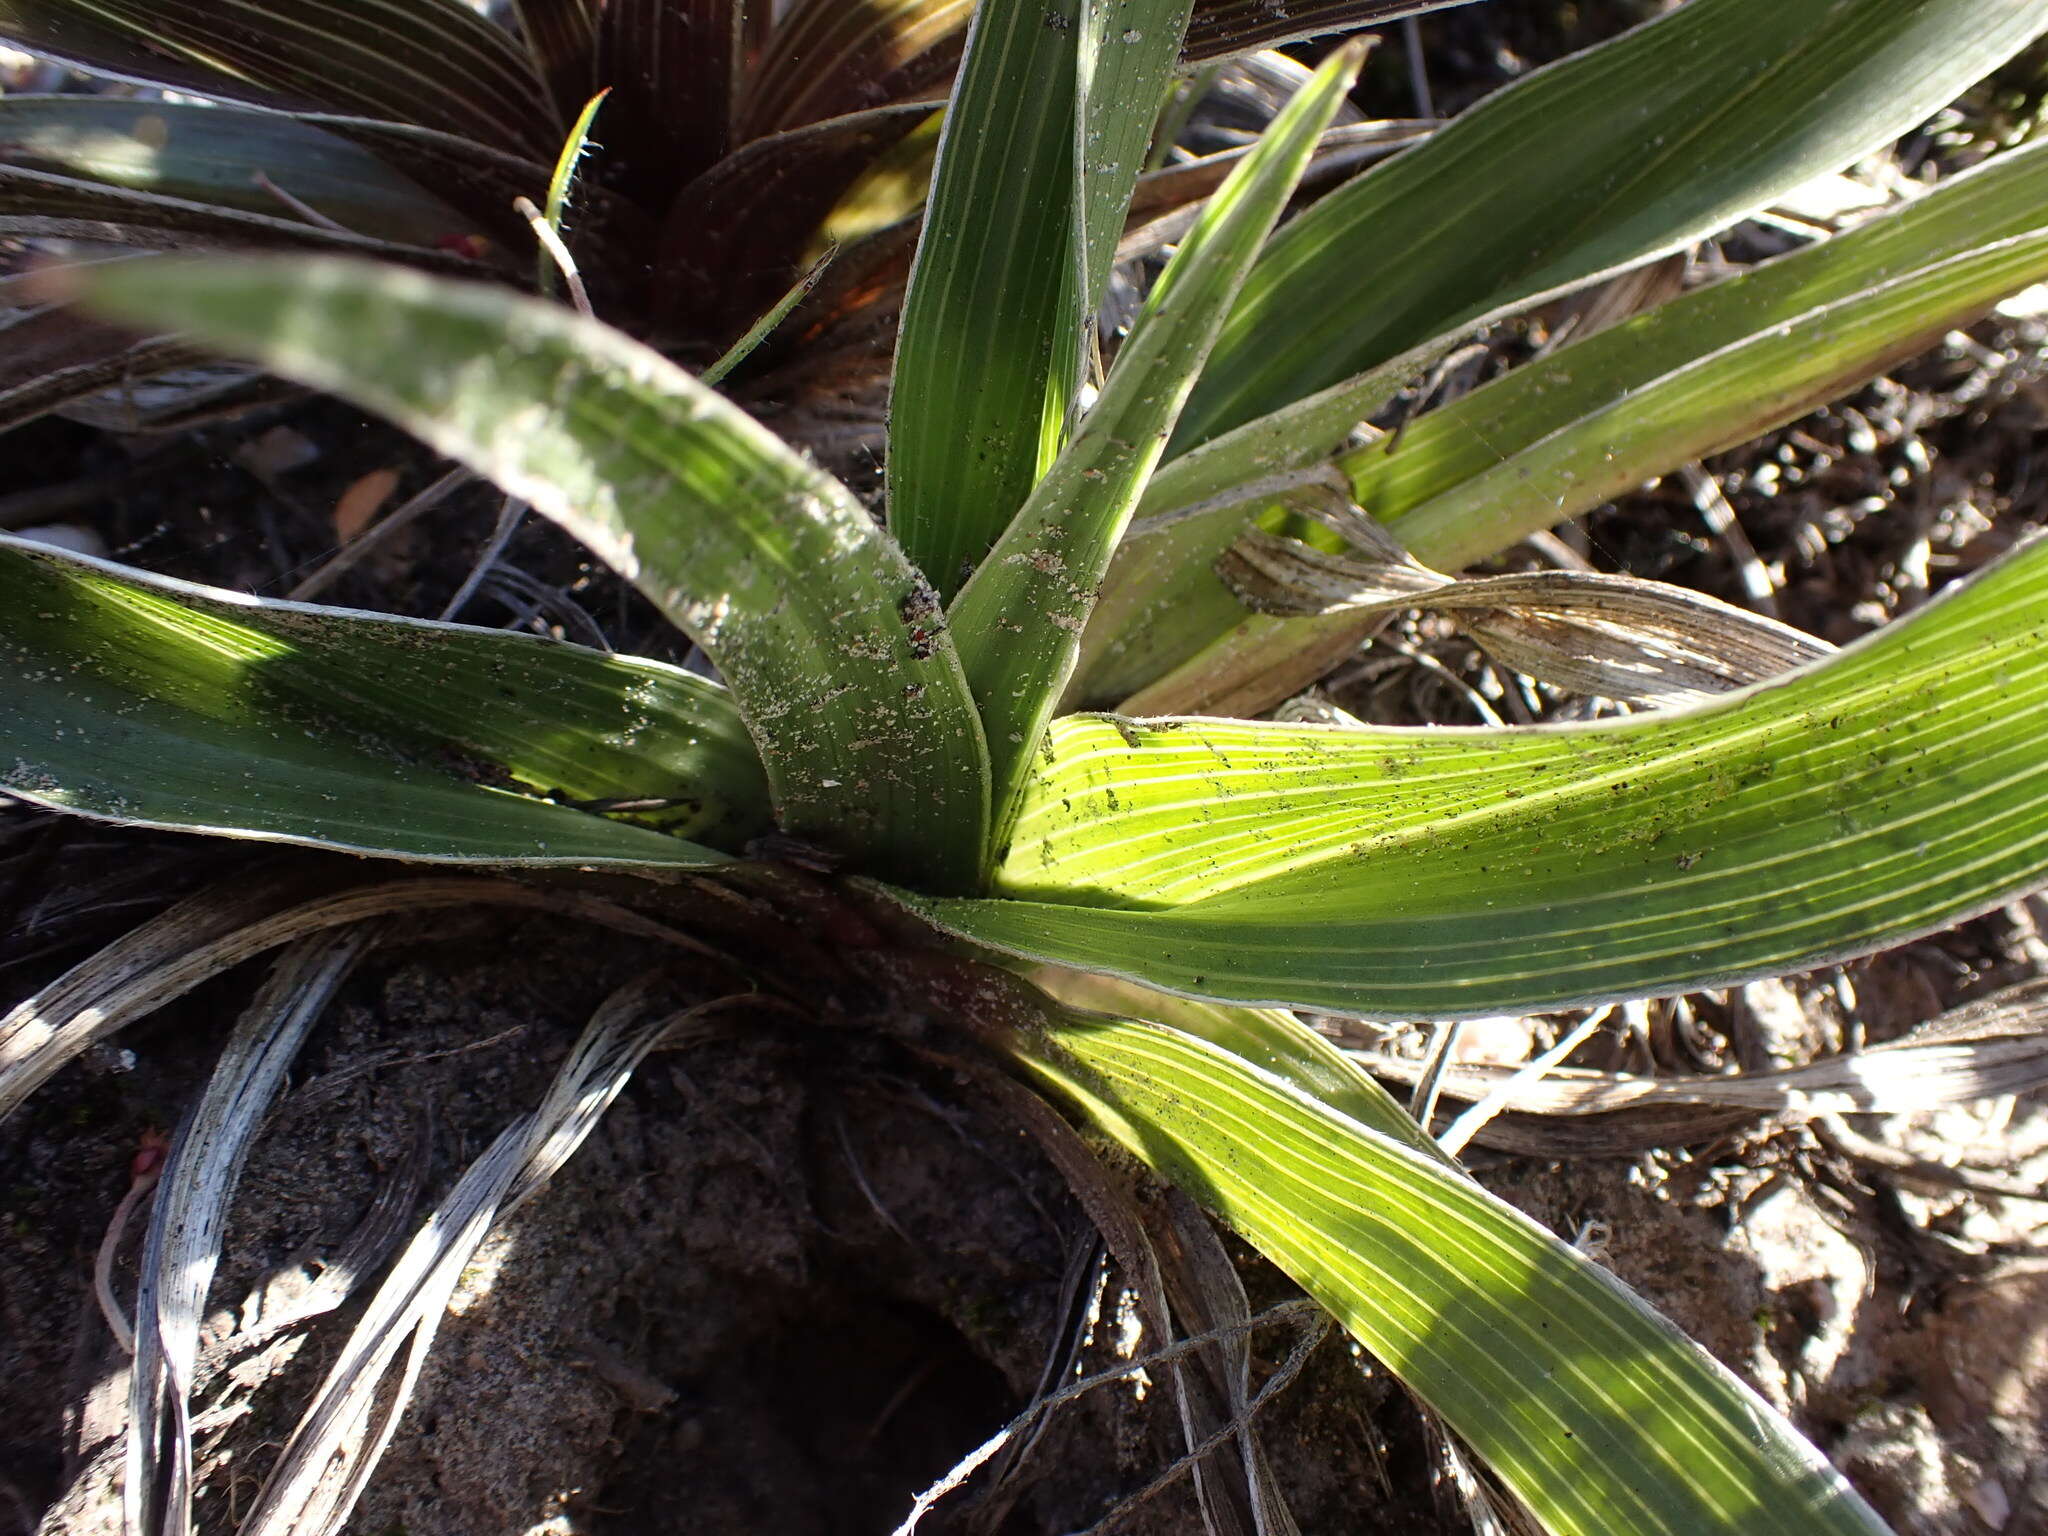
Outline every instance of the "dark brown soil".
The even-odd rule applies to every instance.
[[[1021,1409],[1078,1326],[1063,1277],[1093,1265],[1094,1234],[1062,1182],[1027,1139],[950,1078],[878,1036],[769,1015],[736,1017],[728,1036],[652,1061],[559,1180],[494,1236],[469,1273],[401,1434],[350,1529],[427,1536],[525,1530],[872,1533],[892,1528],[917,1492]],[[334,1254],[427,1137],[424,1202],[433,1200],[514,1111],[533,1103],[589,1010],[651,956],[568,924],[461,917],[373,957],[305,1049],[291,1094],[256,1147],[214,1293],[210,1339],[249,1328]],[[24,1510],[63,1500],[106,1432],[65,1407],[107,1397],[123,1366],[89,1291],[93,1258],[143,1135],[174,1125],[248,983],[212,985],[68,1073],[0,1134],[9,1240],[0,1251],[0,1467]],[[1345,1529],[1357,1516],[1360,1475],[1409,1530],[1434,1510],[1425,1447],[1391,1388],[1329,1344],[1266,1420],[1267,1442],[1308,1529]],[[1062,1410],[995,1500],[965,1494],[926,1521],[927,1531],[1075,1531],[1175,1460],[1178,1424],[1162,1386],[1122,1383]],[[352,1307],[242,1361],[206,1400],[244,1412],[202,1443],[207,1476],[201,1523],[219,1530],[247,1499],[341,1336]],[[113,1530],[103,1480],[86,1476],[46,1531]],[[1194,1529],[1200,1520],[1184,1484],[1167,1490],[1123,1527],[1139,1533]],[[1107,1321],[1079,1358],[1094,1370],[1113,1362]],[[1279,1278],[1252,1267],[1257,1292],[1284,1296]]]
[[[1020,1410],[1084,1331],[1067,1278],[1094,1274],[1095,1236],[1036,1144],[943,1066],[823,1013],[738,1016],[719,1039],[652,1059],[564,1173],[494,1235],[467,1278],[401,1431],[349,1529],[363,1536],[486,1536],[533,1531],[864,1536],[892,1529],[918,1491]],[[1751,1381],[1830,1451],[1905,1536],[2048,1532],[2048,1207],[1903,1186],[1793,1127],[1611,1160],[1474,1159],[1487,1184],[1603,1259]],[[532,1104],[593,1008],[652,957],[625,941],[565,921],[461,915],[412,932],[367,960],[302,1053],[290,1094],[253,1154],[214,1294],[208,1335],[226,1343],[320,1271],[389,1186],[417,1172],[422,1213],[509,1118]],[[2048,409],[2039,321],[1990,321],[1835,408],[1713,464],[1787,620],[1839,641],[1900,613],[2048,517],[2033,451]],[[174,1127],[256,977],[215,982],[63,1073],[0,1135],[0,1533],[112,1531],[116,1518],[89,1466],[119,1416],[121,1361],[91,1296],[92,1263],[144,1135]],[[54,514],[93,526],[116,556],[171,574],[277,595],[332,549],[334,501],[364,472],[390,466],[407,494],[439,471],[396,435],[328,402],[221,425],[154,452],[55,420],[9,439],[0,497],[101,480],[105,492]],[[1448,1534],[1472,1529],[1419,1414],[1387,1377],[1332,1340],[1263,1414],[1258,1426],[1303,1532]],[[10,1003],[178,894],[241,868],[245,850],[85,827],[0,803],[0,1003]],[[1876,1039],[2041,967],[2036,905],[1870,963],[1701,1002],[1707,1049],[1799,1061],[1842,1046],[1849,1014]],[[999,1488],[985,1475],[933,1511],[923,1531],[1018,1536],[1083,1531],[1182,1453],[1178,1416],[1163,1372],[1142,1391],[1126,1380],[1062,1409]],[[232,1412],[204,1436],[203,1529],[231,1530],[362,1300],[242,1357],[204,1400]],[[1434,87],[1447,105],[1634,20],[1648,4],[1496,4],[1432,17]],[[1676,480],[1588,517],[1570,537],[1601,566],[1669,577],[1744,601],[1744,550],[1707,530]],[[438,613],[492,525],[496,498],[470,489],[327,597],[396,612]],[[1864,1135],[2036,1181],[2048,1174],[2048,1114],[2031,1098],[1859,1124]],[[620,648],[665,652],[644,607],[547,528],[529,527],[508,562],[569,594]],[[1202,1529],[1185,1476],[1116,1528],[1156,1536]],[[303,467],[257,472],[244,449],[280,426],[316,450]],[[1405,115],[1409,82],[1391,47],[1370,82],[1373,110]],[[1420,677],[1399,679],[1408,714],[1453,720],[1462,706]],[[1280,1276],[1238,1250],[1254,1306],[1289,1295]],[[1080,1370],[1116,1361],[1114,1316],[1089,1329]],[[1471,661],[1455,640],[1417,632],[1453,668]],[[1279,1329],[1257,1340],[1262,1374],[1286,1354]],[[499,623],[511,610],[488,594],[468,616]]]

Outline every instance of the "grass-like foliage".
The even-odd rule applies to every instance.
[[[2042,6],[1966,0],[1703,0],[1527,79],[1283,223],[1362,59],[1357,43],[1333,52],[1188,226],[1098,382],[1093,324],[1164,97],[1224,7],[1169,0],[981,0],[947,108],[896,352],[886,527],[850,491],[664,352],[557,302],[343,255],[104,262],[65,278],[79,305],[362,403],[556,520],[629,580],[711,659],[721,681],[535,638],[253,599],[0,539],[0,785],[27,802],[105,819],[496,871],[422,878],[423,901],[505,900],[568,869],[660,873],[747,890],[1025,1085],[1177,1183],[1272,1258],[1451,1427],[1545,1529],[1563,1536],[1876,1532],[1878,1519],[1773,1410],[1590,1262],[1470,1182],[1376,1085],[1285,1009],[1435,1020],[1680,992],[1861,954],[1979,913],[2048,875],[2048,544],[2027,544],[1893,627],[1838,654],[1719,611],[1606,588],[1488,597],[1474,635],[1615,683],[1652,668],[1691,704],[1577,727],[1417,731],[1158,715],[1270,703],[1388,600],[1470,594],[1381,542],[1334,560],[1328,530],[1366,528],[1354,500],[1427,561],[1467,563],[1635,482],[1787,419],[2048,273],[2048,150],[2016,150],[1852,234],[1651,310],[1414,423],[1403,447],[1346,444],[1357,424],[1481,321],[1681,246],[1903,132],[2048,26]],[[190,912],[178,981],[148,982],[133,956],[60,982],[0,1023],[0,1110],[125,1018],[241,955],[391,911],[404,881],[258,921],[245,891]],[[655,1035],[627,1001],[593,1029],[553,1097],[458,1191],[465,1234],[553,1167]],[[361,1482],[315,1492],[323,1449],[363,1419],[389,1344],[350,1353],[260,1509],[309,1508],[331,1530]],[[101,60],[146,8],[169,28],[201,6],[0,2],[0,28]],[[139,1374],[128,1499],[176,1524],[190,1490],[157,1460],[179,1329],[144,1319],[168,1369]],[[553,120],[524,125],[480,50],[444,101],[443,134],[504,130],[503,154],[540,154]],[[426,1329],[467,1248],[425,1246],[372,1314]],[[1256,617],[1214,572],[1226,550],[1329,590],[1273,595]],[[523,4],[531,38],[583,46],[595,7]],[[543,49],[561,103],[600,81]],[[630,912],[578,895],[577,915],[633,928]],[[171,1167],[233,1169],[219,1139]],[[280,65],[263,105],[305,105]]]
[[[520,198],[574,229],[581,287],[604,318],[700,368],[755,353],[736,390],[773,375],[772,393],[870,394],[886,364],[925,185],[934,120],[961,57],[973,0],[513,0],[501,25],[459,0],[0,0],[0,40],[103,74],[209,100],[11,93],[0,101],[0,232],[81,235],[143,255],[190,250],[343,251],[486,280],[529,281],[537,251]],[[0,428],[121,385],[190,366],[201,353],[170,332],[131,333],[36,309],[11,318],[12,342],[0,364]],[[1440,7],[1457,0],[1316,0],[1274,8],[1260,0],[1197,0],[1185,39],[1191,63]],[[215,392],[177,391],[130,412],[161,428],[224,404]],[[1155,215],[1215,182],[1184,175],[1152,179]],[[757,332],[756,323],[803,296],[801,313]],[[817,258],[835,252],[828,282],[817,288]]]

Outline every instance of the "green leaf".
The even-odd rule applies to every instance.
[[[1688,461],[1731,447],[1799,416],[1976,319],[2001,298],[2048,275],[2048,143],[2006,153],[1858,229],[1683,297],[1551,354],[1411,423],[1396,454],[1383,442],[1339,459],[1358,499],[1430,563],[1454,567],[1484,557]]]
[[[184,330],[390,417],[558,522],[632,580],[717,663],[760,748],[782,829],[929,888],[961,888],[973,878],[985,837],[987,771],[978,722],[934,597],[848,490],[667,360],[614,330],[542,302],[395,269],[339,261],[193,262],[158,260],[82,270],[80,295],[107,312]]]
[[[1993,906],[2048,878],[2048,763],[2037,723],[2048,702],[2048,540],[2034,540],[1905,619],[1810,667],[1689,710],[1579,726],[1494,730],[1336,729],[1211,720],[1140,722],[1084,715],[1057,722],[995,886],[1017,900],[913,901],[941,927],[1013,954],[1125,976],[1183,994],[1372,1016],[1453,1018],[1675,992],[1820,965],[1920,935]]]
[[[1757,1395],[1597,1265],[1433,1156],[1377,1133],[1236,1057],[1174,1030],[1129,1020],[1072,1015],[1011,1047],[1026,1072],[1073,1104],[1082,1117],[1208,1206],[1297,1281],[1483,1458],[1554,1536],[1881,1536],[1886,1528],[1832,1467]]]
[[[200,354],[183,341],[163,335],[138,339],[129,329],[100,325],[59,306],[14,311],[0,318],[0,432],[119,385],[130,384],[199,361]]]
[[[593,147],[591,133],[596,116],[609,94],[607,90],[596,93],[584,104],[571,127],[558,156],[551,176],[543,212],[546,221],[558,234],[562,232],[571,196],[584,161]]]
[[[0,652],[12,681],[0,698],[0,787],[30,802],[131,824],[300,843],[419,860],[541,865],[702,866],[724,858],[711,848],[541,799],[675,799],[664,815],[674,831],[739,845],[766,822],[766,790],[750,744],[724,691],[672,668],[519,635],[260,600],[157,578],[0,536]]]
[[[551,174],[541,217],[563,251],[567,242],[561,242],[572,194],[578,191],[578,177],[593,146],[591,135],[594,122],[609,93],[609,88],[590,97],[578,114],[562,146]],[[560,280],[571,274],[571,300],[580,308],[588,308],[588,297],[582,286],[580,272],[569,257],[569,275],[564,273],[558,251],[541,238],[542,249],[536,253],[538,291],[547,297],[555,297]]]
[[[1073,667],[1081,633],[1107,563],[1219,330],[1233,296],[1291,195],[1317,143],[1357,72],[1363,50],[1349,46],[1332,57],[1274,120],[1254,153],[1243,160],[1208,205],[1155,285],[1080,431],[1036,489],[952,607],[950,621],[988,735],[995,789],[994,835],[1003,837],[1055,702]]]
[[[902,316],[891,395],[888,508],[891,531],[944,597],[950,598],[1016,512],[1057,453],[1080,376],[1080,338],[1087,305],[1080,293],[1075,233],[1076,64],[1082,0],[985,0],[975,9],[966,54],[942,130],[930,196]]]
[[[1613,41],[1536,72],[1458,117],[1430,139],[1324,199],[1279,234],[1246,287],[1177,436],[1188,447],[1442,333],[1687,243],[1737,219],[1813,175],[1839,167],[1910,129],[2048,28],[2048,9],[2031,0],[1695,0]]]
[[[1062,1002],[1092,1012],[1138,1017],[1194,1036],[1281,1079],[1324,1106],[1447,1165],[1456,1164],[1372,1075],[1325,1037],[1286,1010],[1250,1008],[1168,995],[1120,978],[1041,967],[1029,972],[1030,980]]]
[[[2002,155],[1863,227],[1686,295],[1519,368],[1336,463],[1351,492],[1425,562],[1451,568],[1479,559],[1700,456],[1724,450],[1805,413],[1974,319],[2003,296],[2048,275],[2048,148],[2035,146]],[[1364,630],[1356,618],[1285,621],[1249,617],[1230,602],[1210,568],[1256,508],[1225,509],[1138,528],[1104,595],[1125,631],[1102,636],[1106,655],[1089,680],[1095,697],[1125,697],[1154,682],[1177,656],[1195,658],[1133,701],[1138,711],[1207,709],[1224,696],[1246,714],[1269,706],[1316,676],[1332,648],[1352,645]],[[1231,443],[1225,437],[1178,462],[1195,468]]]
[[[1107,284],[1130,208],[1189,23],[1190,0],[1084,0],[1077,64],[1077,104],[1075,157],[1080,189],[1077,205],[1080,258],[1079,296],[1085,312],[1092,313]]]
[[[0,164],[294,222],[301,217],[282,199],[287,196],[358,235],[422,247],[469,230],[468,222],[433,195],[356,143],[276,112],[86,95],[0,97]],[[268,191],[258,176],[279,190]]]
[[[1425,344],[1363,374],[1222,435],[1169,462],[1154,476],[1112,561],[1082,645],[1080,663],[1066,703],[1115,706],[1248,619],[1242,606],[1214,576],[1214,562],[1246,526],[1267,509],[1285,506],[1289,493],[1306,479],[1327,484],[1340,478],[1327,465],[1328,448],[1424,373],[1456,341],[1453,336]]]
[[[478,264],[449,250],[407,245],[310,222],[279,204],[274,213],[261,213],[13,166],[0,164],[0,233],[78,239],[145,247],[220,246],[295,248],[373,255],[451,271],[477,272]]]
[[[747,102],[741,138],[747,139],[885,103],[928,100],[940,94],[958,59],[973,0],[815,0],[797,0],[778,27]],[[1189,62],[1210,60],[1470,2],[1466,0],[1260,0],[1196,0],[1185,36],[1184,59]]]
[[[415,123],[551,162],[562,128],[538,74],[517,40],[458,0],[173,0],[0,0],[0,37],[91,71],[254,105]]]
[[[912,558],[949,598],[979,563],[1066,442],[1075,412],[1088,322],[1104,285],[1186,23],[1187,0],[988,0],[977,10],[957,88],[944,119],[923,230],[908,285],[892,390],[889,484],[890,525]]]
[[[748,358],[788,317],[793,310],[812,292],[833,261],[837,247],[829,248],[729,347],[699,374],[700,382],[709,387],[718,385]]]

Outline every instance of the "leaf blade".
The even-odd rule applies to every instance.
[[[540,799],[550,790],[585,798],[701,792],[698,809],[679,818],[682,829],[735,840],[765,822],[765,791],[730,703],[677,670],[506,634],[255,600],[136,573],[0,535],[0,639],[16,682],[0,700],[1,781],[9,793],[38,804],[128,824],[217,833],[431,862],[693,868],[724,861],[717,850]],[[667,723],[670,746],[643,754],[624,744],[651,720]],[[488,787],[489,780],[524,785],[524,793]]]
[[[1473,0],[1292,0],[1284,7],[1272,5],[1269,0],[1199,0],[1187,40],[1187,57],[1190,62],[1216,59],[1313,37],[1370,26],[1467,3]]]
[[[1160,277],[1080,431],[1035,490],[953,605],[949,616],[989,739],[996,796],[991,835],[1000,842],[1055,703],[1076,661],[1080,637],[1102,576],[1246,271],[1277,220],[1363,59],[1362,49],[1346,48],[1333,57],[1276,118],[1256,150],[1233,169]]]
[[[2048,27],[2048,17],[2024,0],[1847,0],[1709,0],[1677,9],[1616,39],[1535,73],[1457,118],[1427,141],[1332,194],[1282,232],[1248,285],[1179,433],[1176,447],[1190,446],[1478,317],[1672,249],[1730,222],[1814,174],[1836,168],[1908,130]]]
[[[598,86],[610,90],[609,129],[632,154],[610,174],[624,190],[659,207],[660,196],[722,158],[730,143],[736,83],[741,57],[743,16],[751,0],[608,0],[598,16],[595,49]]]
[[[387,119],[439,129],[516,153],[551,160],[561,131],[541,80],[517,39],[454,0],[50,0],[0,0],[0,36],[91,71],[259,106]]]
[[[969,881],[984,836],[988,770],[978,722],[951,642],[917,622],[936,608],[919,576],[846,489],[662,356],[593,321],[497,290],[441,282],[413,272],[339,261],[161,262],[116,264],[80,274],[82,295],[108,311],[180,325],[217,344],[387,415],[553,518],[632,580],[714,658],[759,745],[783,830],[955,889]]]
[[[1677,298],[1511,372],[1410,423],[1399,436],[1339,457],[1328,474],[1427,562],[1455,569],[1688,462],[1793,419],[1974,319],[2003,295],[2048,275],[2048,156],[2037,146],[2004,154],[1853,230]],[[1254,508],[1225,509],[1138,527],[1105,587],[1105,611],[1120,622],[1096,639],[1103,656],[1091,670],[1091,698],[1131,698],[1138,713],[1207,709],[1225,698],[1249,714],[1301,687],[1325,654],[1359,632],[1343,619],[1279,623],[1232,610],[1210,568]],[[1232,445],[1226,436],[1168,467],[1198,491],[1218,483],[1187,474]]]
[[[466,230],[468,220],[355,142],[281,114],[230,107],[77,95],[0,97],[0,164],[281,219],[296,217],[280,197],[264,188],[256,172],[287,195],[357,234],[422,247]]]
[[[1035,783],[995,889],[1023,899],[915,903],[947,930],[1035,960],[1095,968],[1187,995],[1381,1017],[1464,1017],[1682,991],[1827,963],[1947,926],[2048,878],[2048,769],[2028,715],[2048,702],[2048,540],[2037,539],[1911,616],[1810,667],[1689,710],[1594,725],[1497,731],[1346,730],[1207,720],[1148,722],[1073,716],[1055,726],[1051,767]]]
[[[1225,1052],[1167,1028],[1103,1017],[1068,1017],[1012,1049],[1028,1072],[1075,1105],[1084,1118],[1214,1209],[1293,1277],[1470,1443],[1556,1536],[1665,1536],[1708,1531],[1739,1536],[1828,1532],[1876,1536],[1886,1528],[1832,1467],[1751,1390],[1591,1261],[1430,1155],[1372,1132]]]
[[[986,0],[974,10],[961,69],[943,125],[927,206],[900,326],[891,396],[888,506],[891,531],[944,599],[951,599],[1053,459],[1079,379],[1080,335],[1086,306],[1079,294],[1075,221],[1076,40],[1083,0]]]

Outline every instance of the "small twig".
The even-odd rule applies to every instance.
[[[252,183],[277,200],[308,223],[333,232],[344,234],[354,233],[345,226],[317,210],[276,184],[263,170],[259,169],[252,174]]]
[[[844,1113],[835,1109],[833,1117],[837,1139],[857,1187],[880,1219],[892,1232],[910,1246],[917,1247],[916,1242],[897,1220],[871,1186],[862,1163],[854,1146]]]
[[[444,1058],[485,1050],[524,1033],[526,1025],[515,1025],[488,1037],[453,1047],[406,1056],[394,1054],[379,1056],[321,1076],[305,1084],[294,1096],[295,1108],[301,1110],[312,1104],[332,1096],[352,1079],[391,1067],[413,1066]]]
[[[305,601],[320,593],[394,536],[476,477],[465,467],[451,469],[345,545],[286,594],[290,600]]]
[[[1398,652],[1423,669],[1435,672],[1450,686],[1463,695],[1483,724],[1498,728],[1506,724],[1482,694],[1435,655],[1395,635],[1384,634],[1378,637],[1379,642]]]
[[[464,581],[439,617],[444,622],[453,622],[473,597],[518,530],[527,510],[527,502],[507,495],[492,533]]]
[[[1775,587],[1768,570],[1739,521],[1735,509],[1718,482],[1695,461],[1680,468],[1695,505],[1710,531],[1726,545],[1753,607],[1770,618],[1780,616]]]
[[[1509,1107],[1516,1091],[1541,1079],[1578,1049],[1615,1011],[1611,1004],[1594,1012],[1554,1046],[1528,1063],[1459,1115],[1437,1140],[1439,1148],[1448,1156],[1456,1157],[1479,1131]]]
[[[520,196],[513,199],[513,207],[530,225],[538,241],[562,275],[574,308],[584,317],[594,317],[594,311],[573,256],[557,231],[538,207],[528,198]]]
[[[1430,86],[1418,17],[1410,16],[1403,21],[1403,40],[1411,90],[1418,117],[1432,120],[1437,116]]]
[[[1029,1426],[1041,1415],[1098,1388],[1180,1359],[1215,1342],[1251,1333],[1271,1324],[1307,1316],[1308,1324],[1302,1336],[1318,1342],[1327,1334],[1328,1318],[1314,1302],[1303,1299],[1280,1303],[1254,1317],[1191,1337],[1069,1384],[1057,1392],[1035,1399],[1027,1408],[915,1498],[911,1512],[891,1536],[911,1536],[928,1511],[947,1494],[957,1489],[1019,1432]],[[1223,1425],[1207,1443],[1187,1453],[1166,1475],[1176,1475],[1244,1426],[1236,1421]],[[1290,1379],[1289,1366],[1298,1371],[1296,1356],[1307,1357],[1299,1339],[1286,1364],[1247,1406],[1246,1418],[1264,1402],[1276,1385]],[[1122,1504],[1105,1519],[1116,1517],[1125,1508]]]
[[[858,1455],[868,1455],[888,1424],[902,1407],[931,1377],[941,1362],[938,1357],[933,1357],[922,1364],[905,1379],[878,1413],[859,1440]]]
[[[1484,342],[1472,342],[1451,352],[1439,360],[1419,392],[1401,406],[1399,420],[1386,443],[1384,454],[1390,458],[1398,451],[1409,425],[1444,387],[1454,370],[1487,354],[1488,348]]]
[[[1454,1020],[1436,1024],[1420,1076],[1411,1095],[1411,1114],[1426,1133],[1435,1116],[1442,1082],[1461,1029],[1461,1022]]]
[[[1264,1404],[1296,1378],[1312,1353],[1328,1335],[1330,1319],[1318,1309],[1296,1340],[1287,1357],[1238,1414],[1218,1427],[1141,1489],[1118,1502],[1081,1536],[1104,1536],[1127,1515],[1158,1495],[1162,1490],[1230,1438],[1240,1435]]]

